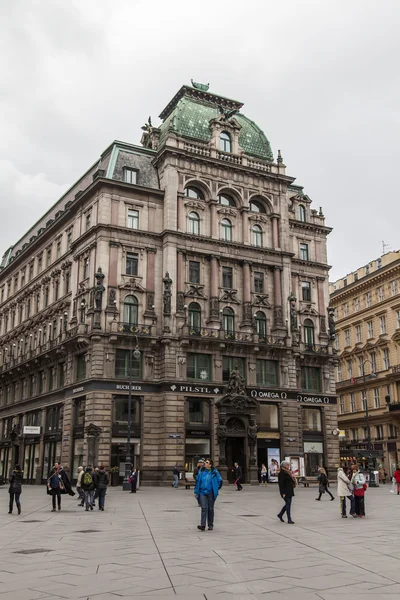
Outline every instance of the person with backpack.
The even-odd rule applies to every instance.
[[[95,474],[93,480],[94,478],[94,483],[97,493],[99,506],[98,507],[100,511],[104,511],[105,499],[107,488],[109,482],[109,478],[103,466],[101,465],[98,470]]]
[[[218,495],[219,491],[223,484],[223,481],[218,471],[214,468],[212,459],[206,459],[204,467],[197,475],[194,494],[201,507],[201,524],[196,527],[200,530],[205,532],[206,522],[208,523],[208,530],[213,530],[214,524],[214,505]]]
[[[56,498],[59,512],[61,509],[61,497],[62,481],[56,466],[52,469],[50,476],[47,481],[47,491],[52,497],[52,512],[56,512]]]
[[[357,465],[352,465],[353,475],[351,481],[354,488],[355,507],[355,511],[356,515],[360,518],[365,518],[365,492],[367,488],[366,480],[364,474],[360,472]]]
[[[84,496],[85,508],[86,511],[93,510],[93,501],[94,491],[95,487],[92,475],[92,469],[88,466],[85,471],[81,480],[81,485]]]
[[[335,499],[331,492],[329,491],[328,486],[329,483],[327,475],[325,470],[323,467],[319,467],[318,469],[319,495],[317,499],[316,497],[317,502],[321,500],[321,496],[326,492],[330,497],[331,501],[334,501]]]
[[[173,480],[172,487],[174,487],[176,489],[178,488],[179,484],[179,480],[180,472],[177,464],[176,463],[172,470],[174,482]]]
[[[235,491],[241,491],[243,488],[240,482],[240,481],[242,477],[242,470],[237,461],[234,464],[234,468],[233,470],[235,478],[234,485],[236,484],[237,486],[237,490]]]
[[[19,515],[21,511],[20,496],[22,491],[22,487],[23,473],[21,470],[20,465],[16,464],[10,476],[9,481],[10,482],[9,493],[10,497],[9,502],[9,513],[7,514],[12,514],[13,510],[14,498]]]

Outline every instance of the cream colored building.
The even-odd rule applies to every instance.
[[[160,127],[145,123],[141,146],[115,141],[57,203],[4,255],[0,277],[0,476],[17,460],[23,464],[27,481],[42,482],[56,459],[75,473],[79,464],[95,461],[117,469],[125,460],[128,425],[128,377],[132,378],[132,454],[143,484],[168,483],[175,461],[190,471],[199,456],[212,456],[226,478],[235,459],[241,463],[246,481],[255,482],[260,465],[290,455],[296,468],[311,475],[320,462],[332,469],[338,464],[337,421],[333,352],[327,328],[328,272],[326,238],[330,231],[321,210],[313,210],[310,198],[288,173],[279,152],[275,161],[268,141],[261,129],[241,112],[242,103],[208,92],[207,86],[182,87],[161,113]],[[251,402],[232,407],[221,401],[231,372],[236,366],[245,379]],[[138,361],[130,356],[136,345],[141,354]]]
[[[387,473],[391,475],[399,458],[400,443],[396,424],[400,398],[400,251],[385,254],[330,285],[331,306],[336,310],[336,347],[338,359],[336,382],[338,396],[339,426],[347,435],[341,442],[341,457],[344,464],[351,462],[354,457],[366,450],[368,437],[364,399],[364,368],[372,446],[378,453],[377,461],[384,466]]]

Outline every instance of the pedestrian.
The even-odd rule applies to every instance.
[[[283,499],[285,503],[279,514],[277,515],[281,522],[284,522],[283,516],[286,512],[288,520],[288,524],[294,524],[291,515],[291,510],[292,500],[294,496],[294,488],[296,487],[297,483],[296,479],[291,472],[290,467],[290,463],[286,461],[282,461],[280,467],[278,475],[278,481],[280,494]]]
[[[179,484],[179,480],[180,472],[177,464],[175,464],[172,471],[174,480],[172,484],[172,488],[173,486],[176,490],[178,488]]]
[[[399,495],[400,493],[400,465],[397,465],[397,469],[396,470],[393,474],[393,477],[396,483],[397,491],[397,495]]]
[[[61,494],[67,494],[71,496],[75,496],[75,492],[72,489],[72,487],[70,481],[66,472],[63,467],[60,463],[55,463],[55,469],[61,480],[61,484],[60,488],[61,490]]]
[[[335,499],[334,497],[328,489],[328,485],[329,483],[327,475],[325,470],[323,467],[319,467],[318,470],[319,476],[318,474],[319,490],[319,497],[315,499],[319,501],[321,500],[321,496],[326,492],[327,492],[333,502]]]
[[[261,482],[265,487],[267,484],[267,468],[265,464],[263,463],[261,467]]]
[[[136,493],[137,483],[138,476],[136,468],[133,468],[131,475],[129,479],[131,486],[131,493]]]
[[[207,521],[208,526],[208,530],[213,530],[214,524],[214,505],[223,482],[218,470],[214,468],[212,459],[209,458],[205,460],[204,468],[199,471],[197,476],[194,494],[201,507],[201,524],[196,527],[200,530],[204,532]]]
[[[81,485],[84,496],[85,509],[86,511],[93,510],[93,501],[94,491],[95,487],[92,472],[92,468],[90,466],[86,467],[86,468],[81,481]]]
[[[92,473],[94,481],[96,476],[99,470],[99,468],[98,467],[94,467]],[[97,489],[96,487],[94,494],[93,501],[93,505],[95,508],[95,502],[97,498],[98,500],[98,494]]]
[[[242,477],[242,470],[237,461],[234,464],[234,468],[233,470],[235,478],[234,485],[237,485],[237,490],[235,491],[241,491],[243,488],[240,482],[240,481]]]
[[[52,512],[56,512],[56,498],[59,512],[61,509],[61,495],[62,481],[58,471],[57,466],[54,466],[50,475],[47,481],[47,488],[48,492],[52,497]]]
[[[340,500],[340,506],[341,514],[342,518],[347,518],[346,511],[346,497],[350,503],[350,514],[352,517],[356,517],[355,510],[355,506],[354,497],[352,493],[353,487],[349,479],[344,472],[343,468],[338,468],[337,479],[337,493]]]
[[[365,501],[364,497],[367,486],[366,482],[365,477],[359,470],[357,465],[353,465],[352,469],[353,471],[353,475],[351,481],[354,487],[355,507],[355,511],[356,515],[360,518],[365,518]]]
[[[19,515],[21,513],[20,496],[22,492],[22,487],[23,473],[21,470],[20,465],[16,464],[9,478],[10,485],[9,490],[9,513],[7,514],[12,514],[13,510],[14,498]]]
[[[81,484],[82,477],[84,473],[84,471],[83,466],[79,466],[78,469],[78,474],[76,487],[79,497],[80,501],[78,505],[79,506],[84,506],[84,495]]]
[[[201,458],[197,461],[197,465],[193,472],[193,477],[195,481],[196,481],[198,474],[198,473],[204,466],[204,460],[205,459]]]
[[[382,465],[379,469],[379,479],[380,483],[386,484],[386,473]]]
[[[99,510],[104,511],[105,497],[109,480],[108,475],[105,470],[103,465],[101,465],[98,470],[94,477],[94,482],[98,497],[99,505]]]

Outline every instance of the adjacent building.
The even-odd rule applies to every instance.
[[[337,418],[332,340],[326,309],[329,301],[326,239],[329,232],[321,209],[313,210],[310,198],[288,173],[279,152],[275,161],[267,138],[259,126],[241,112],[243,103],[210,93],[207,86],[182,86],[160,114],[161,124],[156,127],[149,121],[143,127],[141,146],[114,141],[59,201],[3,256],[0,275],[0,475],[6,475],[14,462],[22,463],[27,482],[44,482],[54,461],[60,461],[75,474],[78,466],[95,461],[122,473],[127,450],[129,388],[131,395],[131,454],[145,485],[169,482],[175,461],[191,471],[198,457],[212,455],[226,478],[235,460],[242,464],[245,480],[254,482],[261,463],[271,464],[271,478],[278,459],[290,456],[294,470],[311,475],[320,463],[332,469],[338,465]],[[228,406],[222,400],[232,370],[244,378],[249,400]]]
[[[399,353],[400,331],[400,251],[387,253],[334,283],[330,285],[331,306],[336,310],[336,333],[335,348],[338,353],[336,384],[339,398],[338,407],[339,428],[345,433],[341,437],[341,462],[348,465],[368,450],[368,425],[366,417],[366,403],[368,403],[368,415],[372,448],[377,454],[377,464],[383,466],[388,474],[392,474],[399,460],[400,441],[398,437],[397,414],[400,418],[400,357]],[[364,375],[365,379],[366,399],[364,395]]]

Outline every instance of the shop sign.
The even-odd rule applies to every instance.
[[[127,384],[117,384],[115,387],[116,391],[117,390],[129,391],[129,385]],[[131,391],[142,391],[142,386],[140,385],[131,385],[130,387]]]
[[[75,387],[72,391],[72,394],[77,394],[75,393],[83,392],[84,390],[84,386],[80,386],[76,388]]]
[[[40,435],[41,429],[41,427],[39,426],[24,426],[23,429],[23,434],[26,435]]]
[[[168,434],[168,438],[171,439],[178,439],[182,436],[180,434],[176,433],[174,434]]]
[[[336,404],[336,399],[337,398],[333,397],[323,396],[325,397],[319,396],[315,396],[309,395],[311,396],[299,394],[297,396],[297,401],[301,403],[318,404]]]
[[[199,385],[183,384],[173,384],[168,387],[171,391],[179,393],[186,393],[207,394],[213,394],[215,395],[222,394],[223,388],[209,386]]]
[[[209,431],[199,430],[192,430],[186,432],[186,435],[192,437],[207,437],[211,434],[210,433]]]
[[[304,452],[307,453],[312,453],[323,454],[323,443],[321,442],[304,442]]]
[[[279,399],[284,400],[288,399],[288,393],[283,391],[273,391],[262,389],[252,389],[250,392],[250,396],[254,398],[263,399]]]

